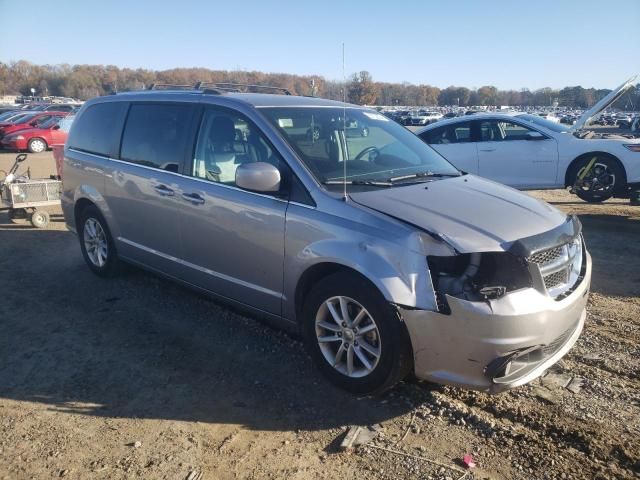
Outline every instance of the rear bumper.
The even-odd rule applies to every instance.
[[[531,287],[511,293],[499,299],[485,302],[471,302],[447,296],[451,310],[450,316],[431,311],[399,309],[409,331],[414,353],[414,365],[416,376],[426,380],[496,393],[528,383],[539,376],[568,352],[578,339],[584,326],[591,274],[591,259],[587,252],[585,275],[581,282],[569,296],[559,302]]]

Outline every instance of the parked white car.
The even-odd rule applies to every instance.
[[[599,133],[585,128],[610,105],[635,85],[638,80],[637,75],[613,91],[585,113],[571,126],[553,122],[531,114],[482,114],[445,120],[419,130],[415,133],[458,168],[520,189],[536,189],[573,187],[571,191],[587,202],[601,202],[613,196],[628,197],[631,189],[640,190],[640,139],[627,135]]]

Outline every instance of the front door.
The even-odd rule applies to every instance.
[[[183,247],[187,281],[223,296],[274,314],[281,314],[284,250],[285,218],[288,202],[279,195],[265,195],[242,190],[235,185],[235,172],[239,165],[249,162],[269,162],[279,168],[284,178],[286,169],[284,163],[255,125],[240,114],[230,110],[217,107],[209,107],[204,110],[191,164],[181,184],[180,200],[183,204],[181,218]]]
[[[477,144],[478,154],[479,175],[516,188],[540,188],[551,187],[555,186],[558,164],[558,154],[556,141],[526,126],[514,121],[489,119],[476,121],[479,127],[479,140]]]

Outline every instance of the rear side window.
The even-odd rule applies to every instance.
[[[130,109],[127,119],[122,140],[121,153],[121,160],[149,167],[178,172],[184,152],[188,131],[190,114],[192,110],[190,105],[182,104],[133,104]]]
[[[422,140],[429,144],[440,144],[461,143],[472,142],[471,131],[471,122],[461,122],[440,127],[422,133],[420,136]]]
[[[119,139],[122,127],[122,124],[127,104],[123,102],[111,102],[97,104],[87,108],[73,125],[68,141],[68,147],[85,152],[109,157],[114,156],[117,150],[117,143]]]

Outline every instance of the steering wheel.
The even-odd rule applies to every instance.
[[[367,147],[359,153],[358,154],[354,159],[355,160],[360,160],[366,155],[371,153],[376,152],[375,158],[376,157],[380,155],[379,149],[377,147],[373,146],[368,146],[370,147]]]

